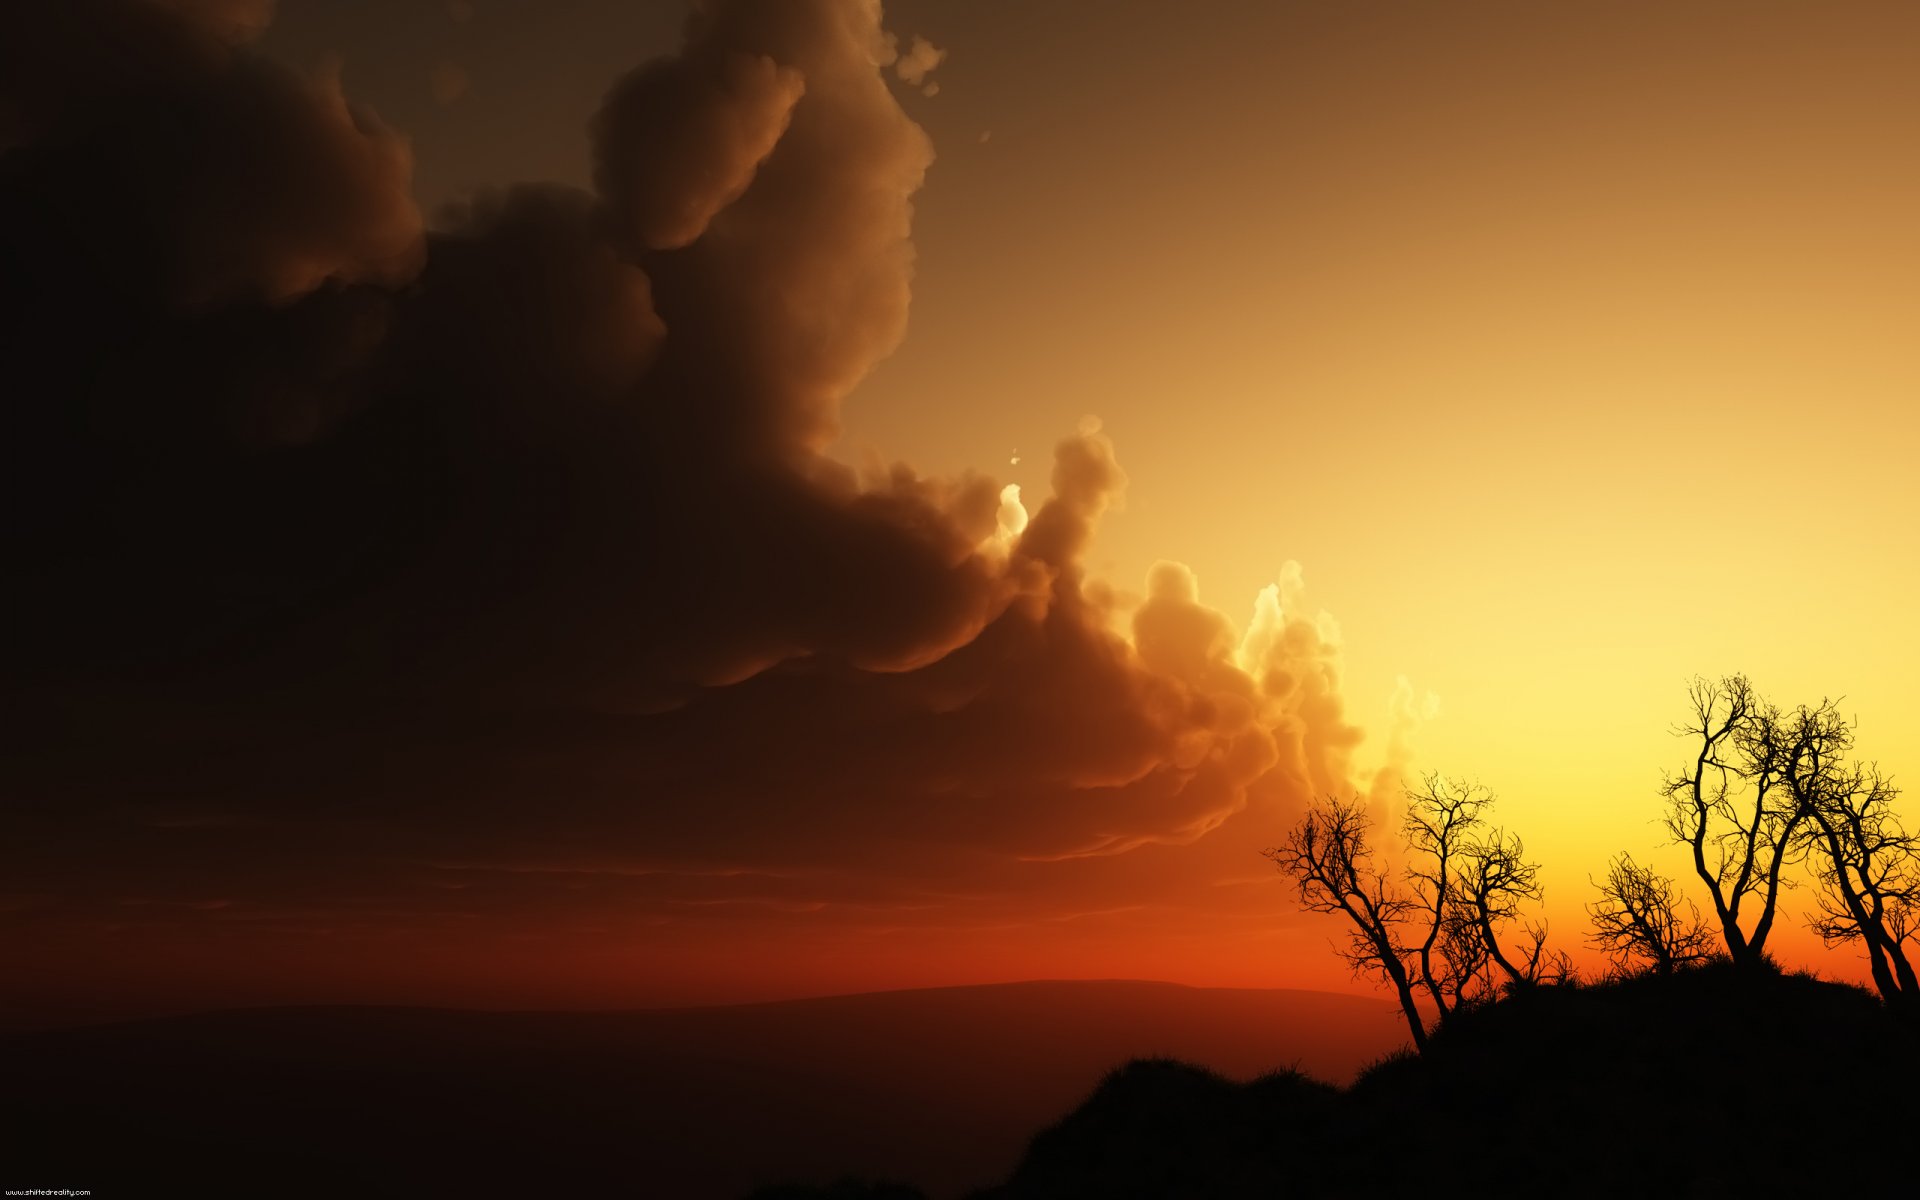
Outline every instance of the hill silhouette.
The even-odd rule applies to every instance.
[[[0,1038],[9,1085],[0,1091],[0,1128],[7,1129],[6,1186],[94,1187],[96,1194],[299,1195],[598,1194],[671,1198],[734,1197],[765,1183],[813,1184],[851,1174],[906,1180],[934,1196],[951,1196],[1007,1176],[1033,1130],[1073,1105],[1115,1063],[1137,1055],[1175,1055],[1245,1079],[1284,1061],[1341,1080],[1403,1039],[1392,1005],[1365,997],[1282,990],[1199,989],[1145,982],[1071,981],[920,990],[725,1007],[614,1013],[492,1013],[392,1008],[260,1009],[117,1023]]]
[[[1078,1109],[1034,1138],[1022,1163],[1002,1186],[978,1193],[978,1200],[1049,1198],[1376,1196],[1449,1194],[1492,1187],[1515,1195],[1580,1196],[1910,1195],[1917,1181],[1911,1141],[1920,1124],[1920,1039],[1860,988],[1775,972],[1743,973],[1718,963],[1664,978],[1649,976],[1600,985],[1538,988],[1459,1015],[1435,1033],[1425,1056],[1390,1055],[1343,1091],[1287,1071],[1239,1085],[1195,1066],[1164,1060],[1135,1061],[1113,1072]]]

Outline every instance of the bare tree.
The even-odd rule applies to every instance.
[[[1314,804],[1282,845],[1265,853],[1296,882],[1303,906],[1310,911],[1345,914],[1351,927],[1343,955],[1358,974],[1387,979],[1394,987],[1418,1049],[1426,1045],[1422,997],[1442,1022],[1464,1007],[1490,998],[1500,990],[1499,969],[1508,987],[1567,978],[1572,970],[1567,956],[1545,951],[1545,927],[1522,923],[1526,941],[1515,950],[1501,944],[1507,926],[1519,918],[1522,904],[1542,899],[1537,865],[1527,862],[1519,839],[1498,829],[1486,832],[1483,818],[1494,797],[1484,786],[1446,781],[1435,774],[1407,794],[1408,807],[1402,826],[1408,863],[1397,876],[1375,861],[1369,821],[1359,801],[1331,799]]]
[[[1920,1017],[1920,983],[1907,948],[1920,932],[1920,839],[1906,832],[1892,806],[1900,791],[1872,765],[1848,764],[1822,754],[1789,780],[1810,811],[1809,837],[1818,908],[1811,925],[1829,946],[1854,942],[1864,945],[1875,984],[1886,1003]],[[1851,725],[1844,739],[1837,736],[1826,747],[1837,753],[1851,748]]]
[[[1417,951],[1418,973],[1442,1021],[1460,1004],[1472,999],[1488,958],[1473,929],[1460,918],[1458,868],[1493,796],[1477,784],[1457,784],[1429,774],[1419,790],[1409,789],[1402,833],[1410,854],[1406,875],[1425,929]]]
[[[1540,904],[1545,900],[1537,863],[1526,861],[1522,839],[1497,827],[1462,848],[1457,883],[1462,913],[1481,941],[1491,962],[1502,970],[1510,987],[1566,980],[1572,973],[1571,960],[1562,952],[1549,952],[1546,947],[1547,928],[1544,921],[1534,925],[1522,919],[1522,904]],[[1519,922],[1525,942],[1510,954],[1502,945],[1502,929],[1511,922]]]
[[[1783,717],[1777,708],[1760,699],[1744,676],[1734,675],[1715,683],[1696,678],[1689,690],[1692,713],[1676,733],[1695,742],[1695,758],[1688,769],[1668,775],[1663,791],[1667,800],[1666,826],[1675,841],[1689,847],[1695,872],[1706,886],[1730,957],[1744,968],[1764,962],[1764,947],[1774,923],[1785,870],[1804,850],[1804,840],[1795,837],[1808,816],[1808,810],[1784,779],[1816,751],[1821,726]]]
[[[1312,912],[1343,914],[1350,922],[1349,941],[1343,956],[1358,975],[1382,977],[1393,985],[1417,1051],[1425,1051],[1426,1035],[1398,932],[1415,903],[1376,864],[1369,838],[1370,822],[1358,800],[1331,799],[1314,805],[1288,834],[1284,845],[1265,851],[1266,856],[1295,881],[1303,907]]]
[[[1684,913],[1673,880],[1637,863],[1624,852],[1611,861],[1607,881],[1597,884],[1602,898],[1587,906],[1594,927],[1588,943],[1607,954],[1617,971],[1628,972],[1643,963],[1659,974],[1669,974],[1677,967],[1706,959],[1710,954],[1714,936],[1702,922],[1698,907],[1686,900]]]
[[[1920,938],[1920,839],[1907,833],[1891,806],[1899,791],[1874,766],[1852,762],[1856,726],[1831,699],[1785,711],[1759,698],[1744,677],[1733,675],[1715,683],[1696,680],[1690,691],[1693,715],[1678,731],[1698,744],[1692,767],[1667,779],[1667,827],[1675,840],[1690,847],[1695,871],[1706,885],[1730,956],[1746,967],[1761,962],[1789,867],[1806,858],[1817,888],[1812,927],[1831,945],[1856,942],[1864,947],[1876,986],[1886,1002],[1920,1015],[1920,983],[1909,947]]]

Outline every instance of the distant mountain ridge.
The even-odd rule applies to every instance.
[[[205,1194],[372,1195],[504,1194],[526,1188],[616,1188],[611,1194],[674,1198],[731,1197],[775,1181],[818,1182],[849,1174],[909,1180],[934,1196],[951,1196],[1008,1176],[1033,1132],[1081,1100],[1117,1062],[1168,1055],[1241,1079],[1293,1064],[1317,1077],[1343,1081],[1404,1041],[1391,1003],[1366,997],[1294,990],[1208,989],[1140,981],[1035,981],[707,1007],[610,1012],[481,1012],[412,1008],[330,1007],[250,1009],[105,1024],[0,1037],[0,1058],[10,1078],[0,1108],[11,1142],[7,1179],[70,1179],[68,1186]]]

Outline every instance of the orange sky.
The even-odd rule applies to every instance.
[[[939,95],[917,106],[943,150],[918,210],[920,260],[913,334],[848,407],[848,439],[938,466],[1036,448],[1083,410],[1102,416],[1131,478],[1126,509],[1106,523],[1095,559],[1128,588],[1161,556],[1189,563],[1210,602],[1244,622],[1249,599],[1289,557],[1304,563],[1313,601],[1339,618],[1350,710],[1378,738],[1398,676],[1438,698],[1438,716],[1418,731],[1419,766],[1483,780],[1545,864],[1557,924],[1569,929],[1610,852],[1656,846],[1654,784],[1684,753],[1670,735],[1688,675],[1744,671],[1780,700],[1845,696],[1867,752],[1904,779],[1920,766],[1910,598],[1916,589],[1920,368],[1910,340],[1920,309],[1919,81],[1920,15],[1903,5],[1211,6],[1200,13],[1129,5],[1106,21],[1057,13],[1022,28],[1040,47],[975,46],[956,17]],[[1031,453],[1005,475],[1033,487],[1043,467]]]
[[[419,511],[459,514],[432,554],[358,557],[357,490],[272,495],[340,568],[253,561],[260,530],[177,545],[163,516],[113,540],[138,562],[247,564],[152,586],[91,549],[32,568],[48,612],[72,612],[82,584],[108,633],[55,639],[11,701],[93,731],[91,746],[42,738],[15,775],[40,860],[7,899],[30,957],[70,981],[48,1003],[141,993],[178,1005],[264,998],[602,1005],[704,1001],[1041,976],[1123,976],[1233,985],[1353,987],[1259,854],[1314,791],[1368,784],[1396,745],[1415,768],[1481,780],[1543,864],[1557,943],[1577,944],[1588,881],[1618,849],[1648,855],[1688,677],[1741,671],[1783,703],[1843,695],[1865,752],[1903,779],[1920,768],[1914,549],[1920,174],[1920,15],[1907,5],[889,4],[884,28],[947,52],[917,84],[872,61],[872,15],[859,5],[753,6],[676,71],[601,102],[620,76],[679,44],[673,5],[345,6],[286,0],[258,49],[301,72],[333,60],[343,92],[405,135],[336,122],[325,88],[284,105],[350,199],[308,214],[296,154],[233,178],[205,167],[239,151],[183,152],[166,244],[226,270],[124,284],[172,322],[143,341],[90,314],[73,356],[113,361],[170,338],[242,382],[218,417],[133,417],[226,464],[197,440],[232,413],[323,478],[364,476],[393,414],[427,394],[451,485]],[[79,69],[8,95],[27,180],[52,148],[121,163],[90,134]],[[232,186],[288,206],[253,239],[198,218]],[[147,498],[177,473],[138,474],[123,445],[78,477]],[[598,191],[496,201],[445,214],[470,191],[535,178]],[[256,52],[224,31],[219,51],[182,51],[155,88]],[[1017,484],[1037,532],[991,535],[1000,485]],[[1241,640],[1287,562],[1281,638]],[[421,486],[412,459],[364,506],[390,515]],[[233,608],[242,648],[174,617]],[[132,240],[100,255],[102,279],[149,263]],[[1835,975],[1858,971],[1794,931],[1788,946]],[[326,345],[269,365],[231,346]],[[254,7],[101,1],[100,13]],[[137,370],[170,404],[178,358]],[[1136,610],[1161,559],[1191,568],[1162,578],[1160,607]],[[332,310],[336,286],[379,292],[351,317]],[[604,418],[631,393],[667,417]],[[185,495],[186,524],[231,501]],[[138,620],[111,606],[152,593]]]

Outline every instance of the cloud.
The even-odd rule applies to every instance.
[[[1382,764],[1376,769],[1369,787],[1369,799],[1376,813],[1389,811],[1400,802],[1409,783],[1408,775],[1415,756],[1413,743],[1419,728],[1439,716],[1440,698],[1431,692],[1420,694],[1405,676],[1397,678],[1389,703],[1389,716]]]
[[[408,189],[412,161],[406,143],[369,112],[348,105],[334,77],[306,78],[270,65],[239,43],[265,15],[264,5],[76,0],[58,5],[12,6],[5,18],[8,36],[0,52],[0,107],[11,113],[12,143],[5,160],[5,233],[23,279],[58,288],[56,304],[83,287],[90,298],[194,312],[245,299],[287,304],[329,282],[399,284],[413,278],[423,254],[421,221]]]
[[[189,23],[204,29],[225,41],[236,44],[253,41],[265,30],[273,16],[274,0],[154,0],[157,5],[176,14]]]
[[[738,201],[787,129],[794,107],[806,87],[803,71],[765,56],[725,49],[705,59],[690,57],[651,64],[620,83],[596,119],[597,181],[617,220],[623,220],[638,247],[654,250],[680,249],[700,238],[716,215]]]
[[[1262,903],[1211,881],[1237,876],[1307,794],[1350,787],[1357,730],[1343,715],[1337,629],[1306,609],[1300,571],[1289,563],[1241,636],[1178,563],[1159,564],[1131,612],[1083,564],[1127,478],[1096,421],[1058,443],[1048,493],[1030,499],[982,474],[931,479],[900,463],[857,472],[828,457],[843,400],[904,335],[912,275],[911,204],[933,149],[890,92],[878,5],[827,0],[736,0],[696,10],[681,52],[616,80],[592,126],[595,189],[526,185],[473,196],[425,232],[410,196],[406,142],[322,81],[272,67],[245,47],[258,6],[85,1],[9,10],[0,34],[4,104],[20,140],[0,158],[0,234],[11,263],[0,294],[25,319],[2,333],[9,379],[5,549],[22,617],[2,636],[13,704],[2,783],[26,800],[7,817],[17,914],[68,933],[186,921],[321,937],[378,913],[392,931],[614,913],[662,926],[747,911],[805,914],[887,911],[887,922],[983,923],[1122,908]],[[919,83],[941,54],[918,39],[893,70]]]
[[[917,86],[928,83],[929,74],[946,59],[947,51],[934,47],[925,37],[915,36],[906,51],[900,53],[893,63],[895,74],[902,81],[910,85]]]

